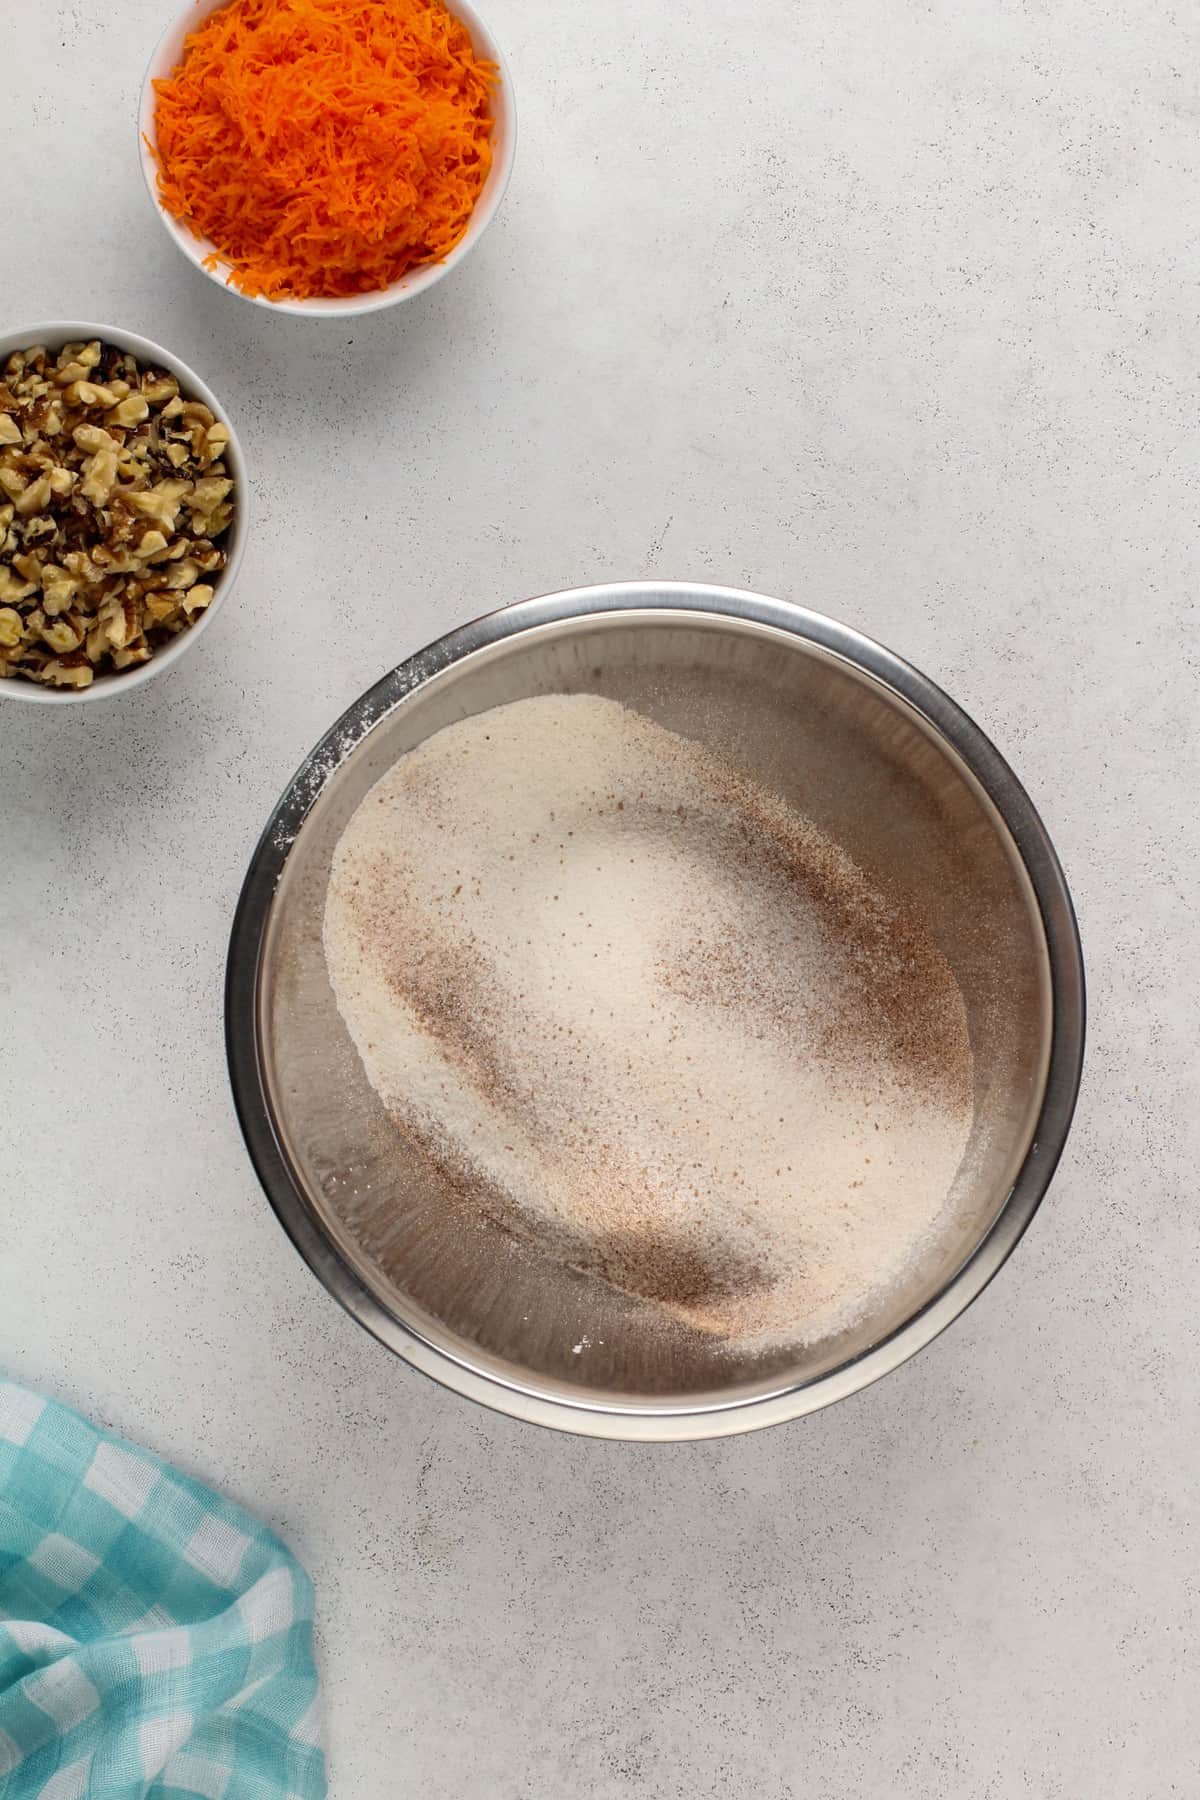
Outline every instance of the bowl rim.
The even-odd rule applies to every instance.
[[[230,433],[230,448],[225,457],[234,479],[237,504],[229,533],[226,563],[211,602],[198,619],[143,664],[129,670],[104,674],[83,689],[55,689],[18,677],[0,679],[0,699],[60,707],[116,698],[137,691],[157,676],[175,667],[219,612],[237,579],[245,548],[250,513],[245,459],[237,429],[228,408],[192,367],[172,351],[141,334],[110,325],[83,321],[45,321],[0,332],[0,366],[13,351],[44,343],[48,349],[60,349],[66,342],[97,339],[169,370],[193,396],[209,407]]]
[[[440,262],[421,264],[387,288],[362,295],[273,300],[265,296],[249,296],[225,279],[231,265],[223,258],[217,270],[204,267],[204,258],[211,252],[221,255],[209,240],[199,238],[164,208],[157,189],[157,164],[146,139],[154,140],[155,80],[166,76],[175,65],[179,52],[167,49],[177,41],[182,25],[195,26],[230,0],[189,0],[168,21],[151,54],[139,93],[136,122],[138,157],[150,201],[166,232],[184,257],[220,288],[247,304],[297,317],[332,320],[353,318],[390,308],[429,290],[474,249],[498,212],[507,191],[516,155],[517,115],[509,66],[491,30],[469,0],[447,0],[448,9],[468,28],[475,48],[498,67],[499,79],[493,104],[496,125],[504,124],[502,154],[495,160],[462,238]]]
[[[1066,1143],[1081,1080],[1087,1014],[1082,949],[1066,878],[1044,826],[1028,795],[995,746],[960,707],[918,670],[872,639],[820,613],[743,590],[682,582],[643,581],[578,588],[515,603],[459,627],[400,664],[356,700],[305,758],[274,809],[252,856],[234,915],[226,971],[226,1046],[234,1103],[248,1151],[266,1196],[296,1248],[336,1300],[391,1351],[457,1393],[520,1420],[596,1437],[644,1443],[709,1439],[783,1423],[847,1397],[890,1372],[933,1341],[989,1284],[1025,1232],[1044,1195]],[[773,627],[853,666],[906,702],[959,757],[994,806],[1025,868],[1040,913],[1051,980],[1050,1048],[1042,1101],[1028,1151],[991,1229],[933,1298],[885,1338],[834,1369],[761,1395],[698,1404],[685,1401],[612,1403],[539,1391],[535,1377],[507,1380],[431,1342],[395,1317],[363,1283],[310,1210],[274,1127],[260,1045],[261,960],[274,894],[290,849],[310,810],[340,765],[407,696],[459,661],[517,634],[561,621],[638,612],[706,615]]]

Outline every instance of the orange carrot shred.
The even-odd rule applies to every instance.
[[[169,78],[155,81],[158,188],[164,206],[233,266],[228,279],[247,295],[297,299],[354,295],[384,288],[418,265],[442,260],[463,235],[492,163],[490,96],[498,77],[495,65],[476,57],[467,28],[438,0],[229,0],[186,38],[183,59]]]

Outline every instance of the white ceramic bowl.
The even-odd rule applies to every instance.
[[[244,458],[236,430],[226,406],[185,362],[148,338],[104,324],[80,322],[53,322],[30,325],[0,335],[0,370],[11,353],[42,343],[55,355],[67,342],[98,340],[135,356],[142,364],[160,367],[176,376],[186,397],[202,401],[228,428],[230,436],[224,459],[234,482],[235,516],[221,543],[228,561],[214,582],[214,598],[193,624],[155,652],[147,662],[123,671],[100,675],[84,689],[56,689],[19,677],[0,679],[0,702],[11,700],[51,706],[75,705],[118,697],[134,692],[156,676],[175,666],[208,628],[236,581],[246,539],[248,508]]]
[[[209,240],[196,236],[163,207],[157,188],[157,163],[148,145],[155,140],[155,80],[168,77],[182,59],[185,39],[211,13],[228,0],[191,0],[168,26],[151,57],[142,88],[138,121],[138,149],[145,180],[154,209],[177,247],[189,261],[233,295],[258,306],[301,316],[342,318],[382,310],[426,291],[462,262],[478,242],[498,210],[510,178],[516,146],[516,118],[510,74],[499,46],[474,8],[464,0],[447,0],[451,11],[467,28],[477,55],[498,65],[499,83],[494,95],[493,162],[463,237],[441,262],[420,265],[384,289],[353,296],[296,300],[246,296],[226,280],[232,267]],[[205,268],[206,257],[217,256],[216,268]]]

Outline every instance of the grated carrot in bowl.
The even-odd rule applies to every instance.
[[[490,96],[498,75],[494,64],[476,58],[467,28],[438,0],[232,0],[212,13],[186,39],[182,61],[168,78],[154,81],[158,190],[165,208],[233,265],[229,280],[247,295],[294,299],[355,295],[384,288],[420,264],[442,260],[464,234],[492,162]]]

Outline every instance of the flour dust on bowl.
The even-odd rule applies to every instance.
[[[816,613],[729,589],[636,583],[574,591],[508,608],[455,632],[388,676],[351,709],[299,770],[266,830],[245,882],[230,949],[226,1025],[234,1093],[249,1148],[271,1202],[301,1252],[342,1304],[388,1346],[453,1389],[518,1417],[596,1435],[672,1440],[733,1433],[800,1415],[865,1386],[928,1342],[982,1289],[1022,1233],[1048,1184],[1070,1124],[1083,1052],[1083,971],[1067,887],[1035,811],[995,749],[944,694],[888,651]]]

